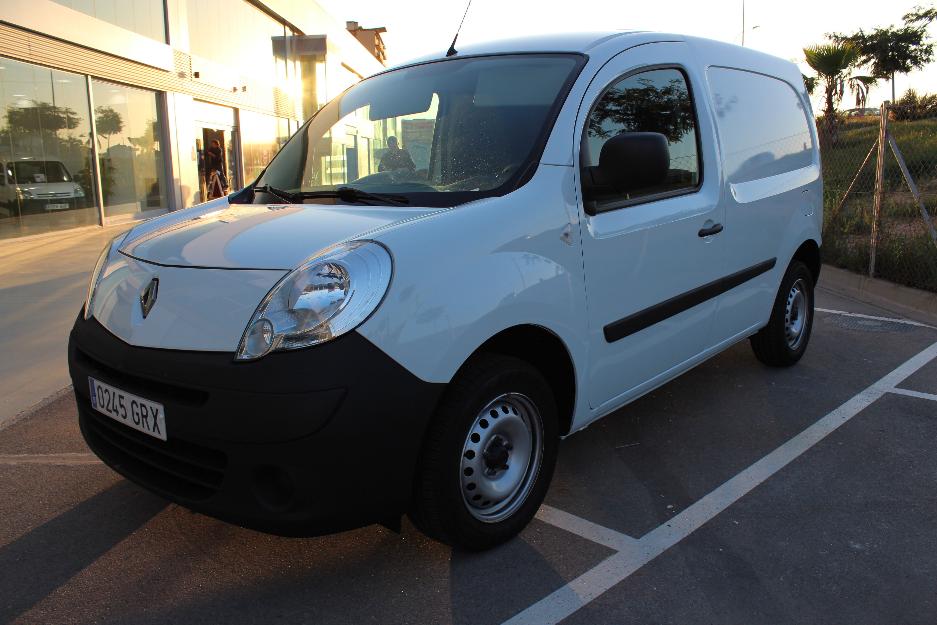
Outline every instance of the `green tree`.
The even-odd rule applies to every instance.
[[[61,130],[71,130],[77,127],[82,120],[72,108],[56,106],[45,102],[33,102],[31,106],[24,107],[14,106],[9,106],[6,111],[6,123],[11,130],[24,133],[37,133],[46,132],[55,133]]]
[[[858,65],[869,66],[872,76],[877,79],[891,80],[893,102],[895,98],[895,74],[906,74],[916,69],[921,69],[934,59],[934,44],[929,40],[927,28],[937,17],[937,8],[918,8],[903,16],[904,25],[900,27],[891,26],[880,28],[867,32],[861,29],[852,34],[834,33],[828,35],[834,42],[853,45],[859,52]]]
[[[82,119],[73,109],[44,102],[29,101],[27,106],[8,105],[3,115],[6,124],[0,124],[0,158],[12,159],[16,156],[27,156],[57,158],[72,162],[81,161],[81,140],[64,131],[72,131],[81,126]]]
[[[816,72],[823,88],[824,101],[822,134],[829,143],[835,143],[836,137],[836,106],[842,98],[847,84],[855,90],[860,83],[849,74],[859,58],[859,51],[851,44],[833,42],[815,45],[804,49],[807,64]]]
[[[848,81],[851,89],[855,96],[855,105],[859,108],[865,108],[867,103],[868,92],[878,79],[872,76],[863,75],[850,77]]]
[[[802,74],[803,81],[808,94],[809,95],[813,95],[815,91],[818,84],[818,78],[815,76],[809,76]]]
[[[123,121],[121,115],[111,107],[101,106],[95,107],[95,116],[96,134],[101,137],[105,138],[107,142],[107,149],[109,150],[111,136],[120,133],[123,129]]]
[[[623,127],[629,130],[638,130],[662,133],[671,142],[677,142],[694,127],[695,119],[686,87],[682,80],[674,79],[663,85],[658,86],[648,78],[639,78],[637,87],[633,85],[612,87],[599,102],[589,119],[588,135],[592,137],[609,138],[614,132],[604,126],[609,122],[613,128]]]

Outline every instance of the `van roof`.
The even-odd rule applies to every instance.
[[[799,68],[790,61],[737,45],[708,39],[671,33],[634,30],[548,34],[475,43],[455,44],[459,54],[455,58],[476,55],[505,54],[527,52],[565,52],[586,53],[591,59],[601,63],[625,49],[638,45],[655,42],[685,42],[692,46],[698,57],[707,65],[720,65],[748,69],[783,78],[795,85],[803,82]],[[397,67],[444,59],[448,48],[442,48],[438,52],[405,62]]]
[[[500,54],[519,52],[587,52],[595,47],[612,39],[643,33],[643,31],[628,30],[630,31],[598,32],[556,33],[461,44],[456,44],[459,56],[475,55]],[[441,48],[437,52],[407,61],[405,65],[443,58],[448,48]]]

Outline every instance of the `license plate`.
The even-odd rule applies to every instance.
[[[140,397],[89,377],[91,404],[94,409],[103,414],[134,429],[162,440],[167,440],[166,433],[164,408],[162,404]]]
[[[65,203],[50,203],[46,205],[47,210],[65,210],[69,208],[69,204]]]

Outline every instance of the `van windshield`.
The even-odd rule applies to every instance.
[[[70,181],[70,177],[63,164],[58,161],[20,161],[11,164],[11,172],[13,180],[19,184],[49,183],[64,182]]]
[[[445,60],[394,70],[360,82],[324,107],[283,147],[256,183],[292,193],[325,192],[348,186],[363,192],[394,194],[417,206],[451,206],[477,198],[508,193],[533,172],[531,166],[540,157],[549,131],[568,92],[585,59],[578,54],[517,54]],[[269,195],[257,192],[254,201],[270,201]]]

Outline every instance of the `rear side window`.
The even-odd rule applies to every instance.
[[[813,164],[813,141],[804,104],[790,85],[778,79],[742,70],[714,67],[707,71],[713,98],[713,103],[727,177],[730,183],[741,183],[768,177],[803,168]]]
[[[598,100],[589,115],[582,147],[582,167],[597,167],[603,145],[610,139],[623,133],[651,132],[663,134],[669,146],[670,167],[665,181],[652,187],[627,188],[611,197],[602,197],[598,203],[601,210],[665,195],[670,195],[695,189],[699,185],[700,173],[696,116],[686,77],[681,70],[674,68],[664,68],[643,71],[623,78],[612,84]]]

